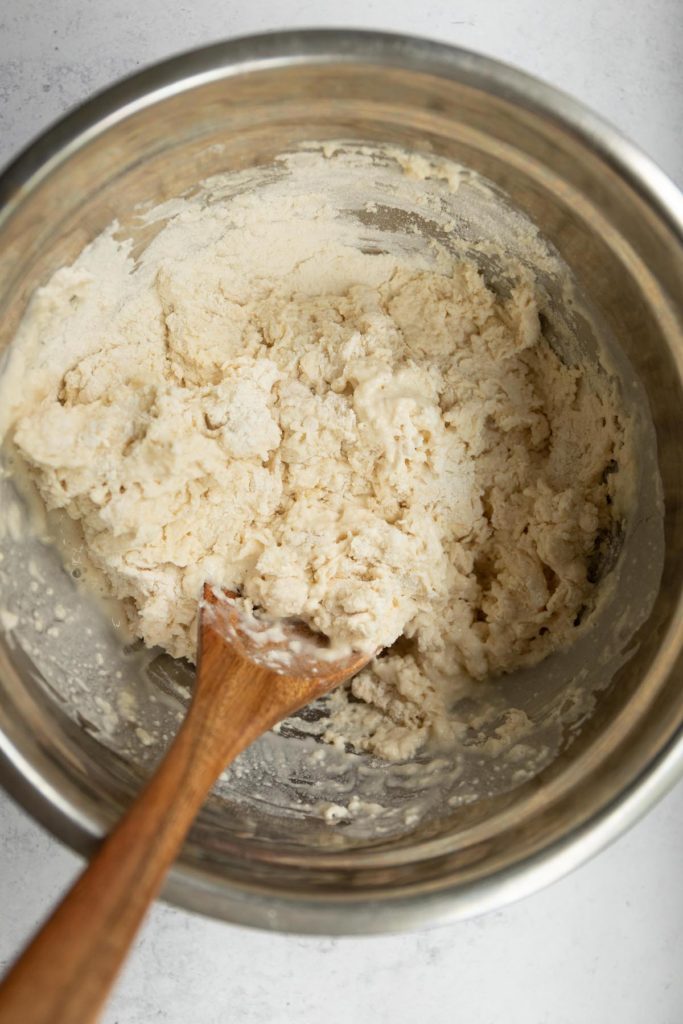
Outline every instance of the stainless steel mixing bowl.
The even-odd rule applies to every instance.
[[[11,339],[31,291],[117,216],[124,221],[135,203],[167,199],[216,171],[254,166],[301,141],[346,138],[393,143],[450,157],[485,175],[534,221],[563,256],[606,329],[616,336],[650,399],[665,502],[665,561],[653,608],[612,681],[599,691],[593,712],[537,777],[471,803],[446,803],[426,820],[384,832],[333,829],[304,815],[279,816],[266,803],[247,814],[225,794],[206,805],[164,893],[180,905],[241,923],[304,932],[379,932],[455,919],[496,907],[552,881],[597,851],[645,812],[683,771],[683,722],[681,585],[683,578],[682,455],[683,365],[683,199],[672,183],[637,150],[573,101],[516,71],[473,54],[417,39],[367,33],[315,31],[279,34],[228,42],[174,59],[117,85],[72,113],[36,141],[7,169],[0,182],[0,325],[3,346]],[[0,654],[0,742],[3,782],[28,810],[74,848],[87,854],[135,791],[145,767],[111,749],[49,684],[46,658],[28,656],[8,633]],[[646,599],[638,571],[621,577],[625,599],[635,606]],[[82,656],[87,657],[89,604],[82,600]],[[174,683],[164,675],[167,700]]]

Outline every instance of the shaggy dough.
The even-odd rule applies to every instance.
[[[450,738],[456,725],[447,712],[459,684],[531,665],[568,640],[593,596],[590,562],[611,527],[615,464],[624,434],[609,387],[591,382],[578,366],[565,365],[541,333],[534,282],[521,268],[508,295],[494,294],[472,262],[454,260],[446,254],[362,253],[350,227],[326,207],[325,196],[272,194],[208,203],[200,197],[182,203],[136,265],[112,229],[37,293],[16,344],[30,370],[7,406],[10,432],[49,508],[62,508],[81,525],[89,556],[127,606],[135,631],[149,644],[190,659],[194,657],[198,594],[205,579],[236,588],[274,616],[302,616],[313,628],[359,649],[390,648],[336,697],[327,737],[391,758],[409,756],[431,736]]]

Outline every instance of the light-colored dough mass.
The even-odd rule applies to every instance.
[[[327,737],[391,758],[409,756],[432,735],[446,740],[455,728],[447,709],[462,680],[479,680],[535,663],[568,640],[595,596],[591,562],[611,527],[614,477],[624,432],[610,389],[561,359],[541,332],[534,279],[520,268],[512,288],[495,293],[472,263],[438,252],[362,252],[351,224],[329,209],[324,194],[288,194],[275,188],[269,194],[209,202],[200,197],[182,202],[135,267],[127,244],[108,231],[37,293],[16,344],[26,367],[22,390],[6,403],[9,431],[49,508],[62,508],[81,525],[89,557],[103,572],[113,595],[124,600],[135,631],[150,645],[160,645],[175,656],[194,656],[198,594],[205,579],[235,588],[274,616],[301,616],[316,630],[361,649],[390,648],[352,682],[349,694],[336,698]]]

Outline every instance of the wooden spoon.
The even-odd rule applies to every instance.
[[[322,639],[287,621],[276,627],[242,618],[231,593],[217,594],[206,584],[201,608],[196,682],[189,710],[176,737],[151,780],[96,853],[92,861],[10,971],[0,989],[0,1024],[86,1024],[95,1021],[146,911],[158,891],[213,783],[228,763],[274,724],[351,677],[369,661],[368,655],[354,654],[336,661],[325,657]]]

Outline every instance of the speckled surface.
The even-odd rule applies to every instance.
[[[159,904],[153,909],[105,1015],[105,1024],[223,1024],[230,1021],[258,1024],[348,1024],[396,1024],[416,1020],[439,1024],[458,1020],[466,1024],[643,1024],[678,1024],[683,1018],[683,890],[679,882],[683,839],[683,786],[679,786],[638,826],[592,862],[549,889],[499,913],[432,932],[385,938],[334,940],[260,934],[207,921]],[[70,105],[128,71],[182,49],[232,35],[290,26],[339,24],[410,31],[454,42],[517,64],[582,99],[637,141],[679,182],[683,184],[683,68],[678,51],[683,21],[679,0],[634,0],[627,6],[614,0],[579,0],[563,5],[530,0],[461,0],[457,3],[408,0],[348,0],[341,8],[328,0],[261,1],[248,5],[231,0],[147,1],[5,0],[0,10],[0,162],[4,160]],[[4,796],[0,796],[0,963],[6,964],[79,868],[79,860],[44,833]]]

